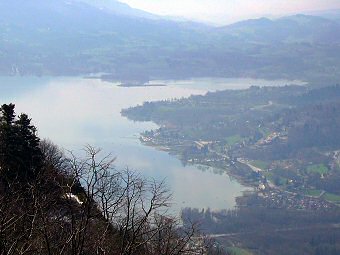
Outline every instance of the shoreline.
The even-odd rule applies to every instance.
[[[120,87],[129,88],[144,87],[165,87],[168,85],[164,84],[120,84],[116,86]]]
[[[196,166],[204,166],[213,168],[218,170],[222,170],[230,179],[235,180],[243,187],[246,188],[242,191],[242,195],[234,198],[236,203],[235,208],[242,206],[248,206],[248,196],[254,195],[263,198],[262,202],[259,204],[255,204],[255,206],[263,206],[267,205],[278,209],[282,208],[289,209],[318,210],[331,210],[329,209],[339,208],[340,205],[331,201],[324,199],[320,196],[316,197],[281,189],[269,181],[264,184],[262,176],[256,180],[256,178],[252,179],[237,173],[246,170],[252,172],[256,172],[246,163],[242,162],[243,160],[236,159],[235,162],[233,159],[228,162],[217,161],[215,160],[199,162],[191,161],[185,161],[185,164]],[[169,145],[167,146],[162,145],[151,142],[151,138],[148,142],[144,141],[140,138],[142,144],[167,153],[174,156],[179,160],[183,162],[179,151]],[[289,201],[289,203],[280,204],[285,200]],[[227,165],[223,167],[223,163]]]
[[[237,181],[238,183],[246,188],[256,189],[256,186],[251,184],[252,182],[248,180],[244,177],[231,172],[230,168],[227,168],[219,167],[215,165],[209,164],[206,162],[199,162],[197,163],[186,161],[186,164],[194,166],[200,166],[198,165],[209,167],[216,169],[221,170],[227,174],[229,178],[231,178]],[[155,144],[153,143],[143,141],[140,139],[142,144],[149,147],[153,148],[159,151],[167,152],[170,155],[175,156],[179,161],[183,162],[179,155],[177,151],[169,146]],[[237,167],[234,168],[237,169]],[[243,163],[238,163],[241,164]]]

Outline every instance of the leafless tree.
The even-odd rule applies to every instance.
[[[88,212],[96,212],[100,214],[106,224],[105,231],[102,231],[100,240],[105,240],[105,235],[109,233],[114,234],[119,241],[117,253],[123,255],[142,254],[189,254],[193,247],[189,244],[193,242],[193,238],[197,231],[196,226],[192,225],[190,229],[184,229],[177,218],[172,216],[168,212],[171,200],[171,195],[164,182],[158,182],[154,180],[146,179],[139,174],[128,169],[121,171],[116,170],[113,165],[115,158],[108,156],[100,157],[100,151],[88,145],[85,149],[86,156],[80,161],[78,157],[72,156],[71,164],[72,174],[75,178],[72,184],[81,183],[87,198],[91,203],[96,205],[96,208],[88,208]]]
[[[14,184],[10,193],[0,190],[0,255],[23,254],[54,254],[67,255],[102,254],[133,255],[144,254],[157,255],[204,254],[206,250],[196,236],[198,230],[194,224],[184,227],[178,219],[170,215],[168,211],[170,204],[171,196],[164,182],[159,182],[145,178],[139,174],[128,169],[120,171],[113,166],[115,158],[110,155],[102,156],[101,151],[90,146],[85,147],[83,157],[75,156],[71,151],[67,157],[52,143],[44,141],[41,146],[45,157],[44,169],[37,178],[23,189],[18,188]]]

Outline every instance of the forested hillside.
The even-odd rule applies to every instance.
[[[340,24],[335,21],[312,16],[299,15],[273,20],[266,19],[250,20],[218,28],[191,22],[177,22],[150,15],[114,1],[105,4],[99,1],[89,4],[85,1],[72,0],[67,2],[58,0],[42,1],[5,0],[0,2],[0,74],[7,75],[85,75],[92,73],[106,73],[105,79],[144,82],[150,79],[172,79],[213,76],[224,77],[258,77],[270,79],[277,78],[305,80],[321,86],[325,82],[338,83],[339,65]]]
[[[340,97],[339,86],[329,87],[310,91],[304,87],[297,87],[288,86],[279,88],[263,88],[253,87],[247,90],[225,91],[210,93],[204,96],[195,96],[181,100],[157,102],[147,102],[140,106],[123,110],[122,114],[134,120],[141,121],[154,121],[162,126],[154,135],[158,135],[164,139],[178,137],[190,141],[215,141],[223,146],[231,145],[236,147],[240,145],[245,146],[237,150],[240,154],[250,158],[271,160],[276,159],[285,159],[295,155],[298,151],[313,147],[337,149],[340,145],[339,135],[337,131],[340,127],[339,119],[340,114],[338,101]]]
[[[166,212],[170,202],[170,195],[163,183],[147,179],[130,170],[119,171],[113,167],[114,158],[100,154],[100,150],[87,146],[83,157],[77,157],[71,153],[67,156],[55,145],[48,141],[40,141],[36,134],[36,129],[27,115],[23,113],[16,118],[14,104],[4,104],[0,109],[0,253],[8,255],[27,254],[55,255],[104,254],[158,254],[202,254],[198,252],[216,254],[217,251],[208,240],[195,238],[199,229],[193,224],[183,227],[177,219]]]
[[[190,208],[183,211],[185,217],[201,221],[205,230],[215,235],[217,239],[232,252],[252,252],[249,254],[312,254],[317,255],[338,254],[340,248],[338,244],[340,239],[339,226],[340,186],[340,139],[339,135],[340,123],[340,86],[333,86],[316,89],[299,86],[269,87],[254,87],[244,90],[226,90],[178,100],[168,100],[157,102],[147,102],[142,105],[123,110],[122,114],[133,120],[156,122],[161,128],[144,132],[140,138],[143,143],[166,151],[177,156],[185,164],[197,164],[217,168],[247,185],[254,188],[253,192],[247,193],[237,199],[238,209],[220,212]],[[235,245],[246,250],[232,249]]]

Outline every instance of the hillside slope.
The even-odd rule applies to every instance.
[[[105,4],[101,1],[94,2],[90,5],[82,1],[76,0],[63,1],[55,0],[46,1],[2,0],[0,4],[0,75],[76,75],[94,73],[108,73],[110,79],[129,80],[146,80],[155,78],[172,79],[208,76],[231,77],[258,77],[270,79],[277,78],[306,80],[316,83],[339,83],[340,65],[340,25],[335,22],[322,18],[300,15],[288,17],[277,20],[262,19],[240,22],[226,27],[216,28],[196,23],[170,21],[172,20],[147,18],[148,14],[131,8],[126,5],[111,1]]]

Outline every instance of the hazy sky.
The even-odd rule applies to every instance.
[[[214,23],[229,23],[238,20],[248,18],[254,18],[262,16],[278,16],[286,14],[297,13],[307,11],[334,9],[340,9],[340,0],[118,0],[128,4],[133,7],[145,10],[154,13],[163,15],[180,16],[192,19],[211,22]]]

